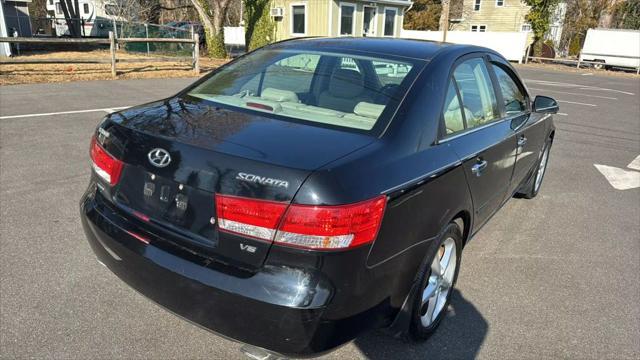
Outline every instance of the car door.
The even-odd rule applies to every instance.
[[[443,138],[439,141],[449,144],[461,161],[464,168],[471,194],[474,208],[474,230],[481,226],[502,204],[509,188],[515,159],[515,134],[509,121],[505,121],[498,103],[496,92],[486,61],[483,56],[473,56],[464,58],[457,63],[451,76],[443,114]]]
[[[513,194],[522,183],[527,180],[538,160],[545,140],[545,128],[542,115],[531,112],[529,96],[524,86],[518,77],[508,65],[498,61],[492,61],[491,65],[499,91],[498,98],[502,105],[505,117],[511,122],[511,127],[515,130],[516,140],[516,159],[509,194]]]

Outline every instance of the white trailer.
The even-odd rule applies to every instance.
[[[585,61],[590,61],[599,62],[594,67],[601,68],[615,67],[632,68],[636,69],[640,68],[640,30],[608,29],[589,29],[579,58],[580,62]]]
[[[118,7],[116,3],[108,0],[79,0],[79,16],[81,20],[81,28],[82,36],[89,37],[108,37],[109,31],[113,31],[114,21],[122,21],[123,19],[118,16]],[[66,36],[70,35],[69,29],[65,19],[60,0],[47,0],[47,10],[54,13],[53,25],[56,30],[57,36]]]

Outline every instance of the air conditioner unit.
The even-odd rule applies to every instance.
[[[283,17],[284,15],[284,8],[279,7],[275,7],[270,9],[270,13],[271,17]]]

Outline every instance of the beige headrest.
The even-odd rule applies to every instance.
[[[354,113],[360,116],[376,119],[380,116],[386,106],[382,105],[374,104],[366,102],[359,102],[354,109]]]
[[[299,102],[298,96],[295,92],[287,90],[283,90],[272,88],[265,88],[261,94],[261,98],[274,101],[281,102],[292,102],[296,103]]]

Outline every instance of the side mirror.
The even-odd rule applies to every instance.
[[[551,114],[556,114],[559,110],[559,106],[556,101],[552,98],[544,96],[539,95],[535,97],[533,104],[533,112]]]

